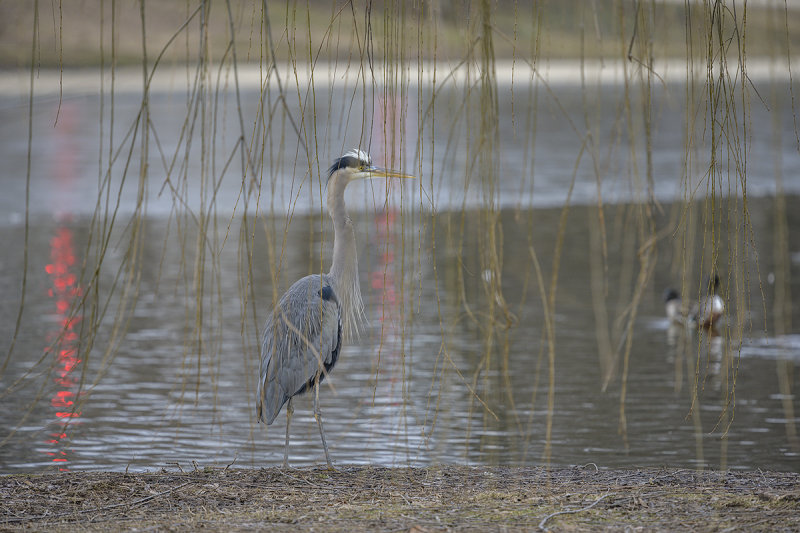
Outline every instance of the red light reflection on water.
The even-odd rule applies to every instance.
[[[48,296],[54,299],[55,309],[58,316],[58,329],[54,329],[48,336],[51,349],[56,355],[56,365],[54,379],[58,389],[51,399],[51,405],[55,410],[56,420],[52,422],[58,428],[49,434],[49,438],[45,441],[49,449],[45,453],[52,457],[52,462],[59,464],[59,470],[67,471],[66,464],[69,460],[66,445],[69,422],[80,417],[80,412],[75,409],[78,384],[74,371],[81,361],[78,352],[78,328],[82,316],[73,313],[72,307],[75,300],[81,296],[81,290],[77,283],[77,278],[73,271],[76,265],[72,230],[60,225],[50,242],[50,263],[45,266],[45,271],[50,277],[52,286],[48,291]]]
[[[381,347],[379,351],[376,374],[381,374],[390,389],[385,397],[387,405],[398,406],[403,404],[402,392],[397,387],[403,372],[401,367],[405,364],[402,343],[401,332],[398,332],[397,321],[403,296],[396,288],[395,226],[398,210],[388,205],[383,211],[374,213],[375,231],[371,236],[372,244],[377,253],[377,259],[369,276],[370,287],[374,296],[380,296],[376,299],[381,331]],[[406,112],[408,108],[408,99],[390,94],[384,94],[373,108],[373,124],[381,124],[380,128],[373,128],[370,148],[378,148],[378,153],[371,154],[379,161],[383,161],[387,167],[392,167],[398,162],[399,150],[395,150],[397,139],[401,139],[409,118],[415,114]],[[401,185],[390,179],[385,182],[387,192]],[[388,364],[382,360],[381,352],[388,356]]]
[[[380,305],[381,311],[380,321],[384,323],[388,311],[388,318],[392,318],[397,304],[393,270],[394,256],[394,236],[392,230],[396,215],[394,209],[376,214],[374,219],[377,232],[373,234],[374,241],[379,252],[378,261],[375,268],[370,274],[370,283],[373,290],[380,291],[381,299]]]
[[[69,429],[82,414],[76,409],[80,385],[76,370],[81,362],[79,351],[79,330],[82,317],[78,311],[77,303],[82,294],[76,273],[78,267],[75,251],[73,231],[67,226],[73,209],[74,189],[78,184],[81,173],[78,155],[81,151],[79,130],[82,111],[78,101],[65,101],[60,107],[60,112],[53,110],[59,117],[54,124],[54,149],[49,152],[52,156],[50,161],[52,181],[58,225],[50,241],[50,259],[43,269],[50,279],[51,285],[47,293],[53,302],[57,323],[47,335],[47,352],[56,356],[53,380],[57,388],[50,401],[54,416],[49,425],[53,428],[48,435],[46,453],[61,471],[65,471],[69,462]]]
[[[394,396],[400,392],[395,389],[400,374],[395,366],[404,364],[400,350],[395,348],[399,341],[395,323],[399,310],[398,293],[396,289],[394,265],[395,259],[394,253],[395,243],[394,228],[397,210],[390,208],[384,211],[376,213],[374,219],[376,231],[372,235],[373,244],[378,256],[378,260],[370,274],[370,286],[374,294],[379,295],[377,305],[380,310],[379,320],[381,325],[382,346],[390,346],[389,353],[389,365],[378,363],[377,373],[384,375],[392,390],[387,398],[389,405],[398,406],[402,404],[402,398]]]

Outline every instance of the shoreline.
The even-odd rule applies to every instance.
[[[267,72],[265,65],[246,63],[239,64],[236,74],[229,66],[223,69],[217,64],[209,65],[207,82],[230,88],[237,76],[239,91],[259,90],[263,87],[301,89],[311,84],[378,87],[439,88],[450,85],[460,86],[478,79],[481,72],[476,64],[468,67],[458,63],[441,61],[436,63],[431,62],[395,64],[389,70],[381,70],[379,66],[368,70],[361,64],[320,62],[312,68],[307,64],[291,65]],[[552,86],[617,85],[629,80],[644,79],[643,68],[637,63],[618,60],[565,60],[539,61],[535,67],[525,58],[497,60],[495,64],[495,81],[500,88],[510,88],[516,84],[545,83]],[[112,82],[111,69],[68,67],[62,71],[57,68],[37,69],[34,78],[34,95],[39,96],[97,94],[102,90],[109,95]],[[160,65],[150,84],[150,94],[185,93],[195,80],[196,64]],[[800,72],[800,60],[788,65],[784,58],[755,58],[747,60],[747,76],[752,83],[774,82],[787,83],[792,72]],[[684,83],[690,71],[695,80],[704,81],[709,72],[704,62],[689,63],[681,58],[655,62],[653,79],[655,83]],[[0,97],[28,97],[32,76],[29,69],[0,70]],[[113,81],[116,93],[142,94],[144,85],[141,65],[115,68]],[[733,83],[742,83],[737,63],[732,63],[728,73]]]
[[[755,531],[797,530],[800,526],[800,474],[781,472],[700,471],[675,469],[600,470],[593,466],[579,468],[475,467],[449,465],[422,468],[340,467],[334,472],[321,467],[292,469],[268,468],[257,469],[197,468],[193,471],[167,471],[144,473],[91,472],[1,476],[0,485],[4,500],[0,526],[7,530],[63,525],[88,531],[112,528],[164,528],[225,530],[263,528],[284,531],[312,528],[324,531],[422,531],[502,529],[516,531],[543,529],[589,531],[643,526],[651,530],[698,529],[702,530]]]

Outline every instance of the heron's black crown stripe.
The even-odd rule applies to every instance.
[[[335,159],[333,164],[329,170],[329,177],[336,171],[345,168],[356,168],[360,166],[360,162],[357,158],[350,156],[345,156]]]
[[[333,165],[328,169],[329,179],[335,171],[345,168],[355,168],[372,166],[370,161],[366,161],[348,154],[334,160]]]

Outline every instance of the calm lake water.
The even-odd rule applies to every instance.
[[[424,465],[433,463],[595,465],[602,467],[662,466],[797,470],[800,464],[798,443],[800,319],[775,325],[776,290],[787,300],[793,317],[800,313],[800,211],[800,159],[795,151],[791,117],[778,118],[754,104],[748,160],[748,226],[742,231],[741,202],[722,199],[739,195],[735,177],[717,192],[711,209],[702,203],[710,188],[698,177],[697,203],[685,210],[681,202],[686,91],[677,86],[657,90],[653,153],[656,241],[655,265],[636,312],[628,361],[603,362],[600,330],[608,331],[612,349],[625,344],[613,322],[625,308],[639,268],[635,236],[641,189],[631,177],[632,157],[644,157],[639,145],[629,154],[627,133],[620,135],[620,87],[611,85],[590,98],[574,87],[559,87],[559,106],[540,95],[535,138],[525,133],[529,95],[517,88],[512,100],[501,86],[501,130],[497,139],[499,182],[489,184],[481,175],[470,128],[480,129],[459,106],[459,90],[440,97],[433,125],[400,98],[395,106],[406,128],[421,132],[423,154],[414,167],[422,185],[353,184],[348,201],[357,227],[361,284],[370,325],[360,339],[349,341],[320,399],[331,456],[337,464]],[[257,219],[254,196],[245,200],[235,171],[221,172],[234,150],[238,127],[230,108],[203,153],[196,145],[184,163],[181,130],[187,107],[185,95],[154,94],[151,111],[159,142],[151,139],[149,181],[140,189],[137,169],[122,177],[128,151],[120,150],[107,197],[121,206],[98,279],[101,297],[118,283],[110,302],[70,313],[75,301],[87,292],[80,268],[100,224],[92,219],[102,178],[97,163],[108,158],[109,107],[101,118],[97,96],[67,95],[58,111],[58,100],[43,98],[35,105],[25,311],[14,351],[2,380],[0,472],[56,469],[145,469],[180,464],[257,466],[281,464],[285,416],[269,427],[254,422],[258,331],[274,300],[294,279],[329,267],[332,229],[320,206],[321,182],[307,178],[309,166],[284,122],[271,148]],[[0,100],[0,183],[0,239],[6,250],[0,259],[0,338],[8,345],[14,333],[23,276],[27,110],[23,100],[8,96]],[[715,251],[731,316],[719,337],[671,328],[664,316],[662,290],[684,283],[693,295]],[[320,169],[347,147],[371,144],[379,164],[386,161],[383,137],[360,138],[344,133],[361,128],[360,111],[338,111],[353,95],[322,90],[316,94]],[[575,180],[564,234],[554,319],[555,341],[551,431],[548,445],[549,366],[543,307],[532,251],[536,253],[548,291],[558,231],[573,173]],[[295,402],[290,460],[294,466],[324,462],[309,396]],[[582,141],[565,121],[561,107],[581,126],[588,109],[602,174],[607,261],[598,247],[597,181],[590,155],[578,159]],[[120,147],[139,107],[136,93],[117,95],[113,130]],[[141,222],[140,273],[125,300],[121,296],[131,232]],[[777,241],[775,173],[783,175],[788,237]],[[209,230],[205,257],[196,254],[198,215],[202,211]],[[88,323],[100,324],[91,351],[85,346]],[[131,218],[139,191],[147,203],[140,220]],[[789,283],[777,290],[775,272],[786,266]],[[250,118],[258,94],[243,93]],[[414,161],[414,145],[399,149],[405,161]],[[248,242],[255,243],[251,275],[246,260]],[[375,111],[367,123],[378,124],[386,114]],[[213,168],[212,179],[201,180],[202,168]],[[116,321],[118,304],[132,311]],[[675,227],[689,214],[695,225]],[[728,216],[704,222],[708,212]],[[130,154],[138,169],[137,143]]]

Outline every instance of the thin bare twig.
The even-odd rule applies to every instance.
[[[538,525],[538,529],[541,531],[549,531],[545,526],[546,523],[549,519],[559,515],[568,514],[573,514],[585,511],[590,509],[597,505],[601,501],[607,497],[614,495],[613,493],[606,493],[599,498],[591,504],[585,507],[578,509],[573,510],[559,511],[546,516],[542,519]]]

